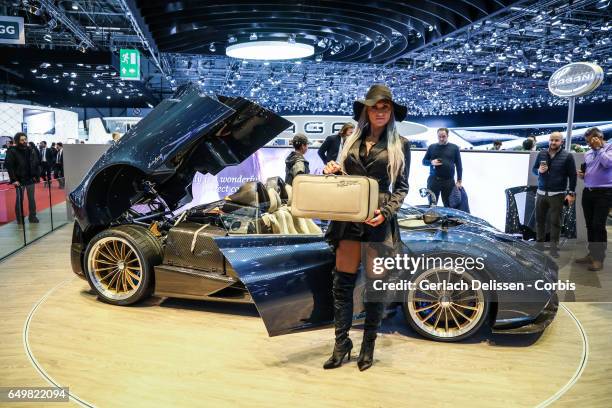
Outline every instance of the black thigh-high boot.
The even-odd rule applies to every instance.
[[[360,371],[363,371],[371,367],[373,363],[373,356],[377,332],[380,326],[384,311],[384,304],[380,298],[381,301],[367,301],[364,303],[365,311],[364,334],[357,365]],[[366,291],[371,291],[372,280],[368,279],[366,285]],[[375,298],[372,300],[379,300]]]
[[[347,273],[334,269],[333,284],[334,312],[335,336],[335,343],[333,352],[331,356],[324,364],[324,369],[336,368],[340,366],[345,356],[348,355],[348,360],[350,360],[350,355],[353,345],[349,337],[349,331],[352,325],[353,315],[353,295],[357,274]]]

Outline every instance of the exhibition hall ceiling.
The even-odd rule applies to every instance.
[[[313,1],[240,1],[90,0],[84,1],[14,0],[5,2],[3,14],[25,17],[27,52],[40,58],[19,57],[24,46],[2,46],[5,57],[0,60],[2,89],[9,98],[26,98],[48,103],[88,106],[148,106],[170,95],[181,83],[197,82],[204,93],[242,96],[284,113],[350,113],[353,99],[361,97],[373,82],[387,83],[400,101],[408,105],[411,116],[439,115],[563,105],[567,101],[550,95],[546,81],[555,70],[571,61],[592,61],[602,66],[607,77],[604,85],[578,103],[612,102],[611,0],[511,0]],[[302,59],[281,61],[263,60],[272,54],[261,55],[262,60],[244,60],[226,57],[226,47],[265,41],[307,45],[314,55]],[[138,48],[144,58],[142,81],[121,81],[118,74],[118,49]]]

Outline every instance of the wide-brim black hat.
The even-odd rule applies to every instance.
[[[353,113],[354,111],[353,120],[358,121],[365,106],[373,106],[377,103],[383,100],[386,100],[391,102],[393,106],[395,120],[399,122],[403,121],[407,114],[407,107],[399,104],[393,101],[391,90],[387,86],[380,84],[376,84],[371,86],[366,95],[365,99],[357,100],[353,103]]]

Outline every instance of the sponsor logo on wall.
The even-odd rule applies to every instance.
[[[285,130],[282,134],[282,136],[289,137],[296,133],[302,133],[310,137],[317,139],[321,139],[328,135],[337,134],[347,122],[352,121],[348,118],[345,120],[339,120],[336,118],[329,120],[303,121],[305,119],[295,120],[288,119],[292,122],[292,126]]]
[[[24,19],[21,17],[4,16],[0,16],[0,43],[5,44],[25,44],[24,25]]]

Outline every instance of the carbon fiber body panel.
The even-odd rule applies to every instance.
[[[208,226],[196,223],[188,222],[184,222],[172,228],[168,234],[166,241],[166,247],[164,253],[163,264],[182,268],[195,269],[206,272],[220,274],[225,274],[225,263],[223,255],[219,250],[213,239],[214,236],[225,236],[227,231],[215,226]]]

